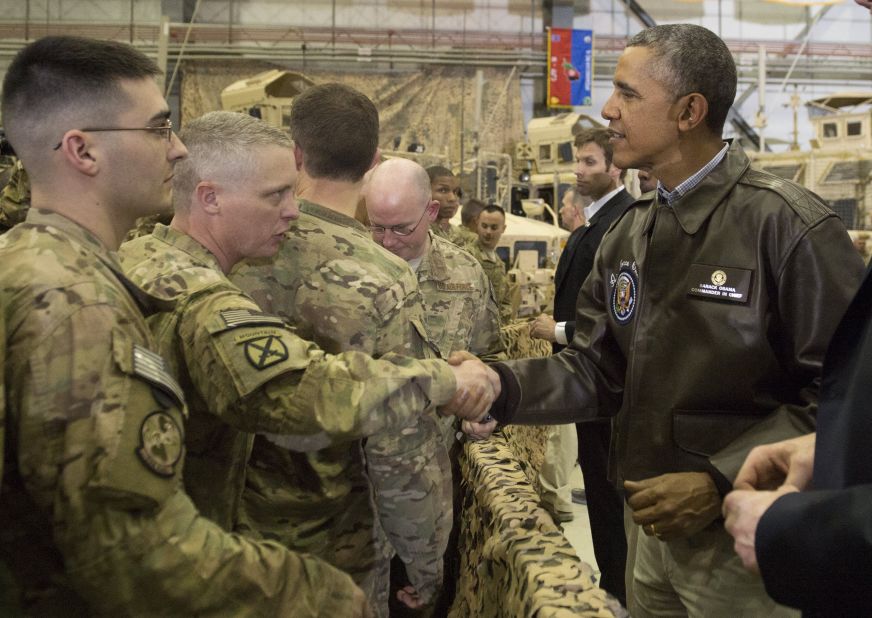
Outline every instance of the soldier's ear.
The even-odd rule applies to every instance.
[[[296,168],[298,172],[302,169],[303,165],[304,158],[304,154],[302,148],[295,143],[294,146],[294,153]]]
[[[197,204],[208,214],[217,214],[220,210],[219,198],[215,187],[213,183],[206,181],[202,181],[195,187],[195,195]]]
[[[95,176],[99,170],[98,157],[95,155],[97,150],[87,134],[79,130],[69,130],[63,137],[57,149],[69,164],[73,166],[79,172],[89,176]]]

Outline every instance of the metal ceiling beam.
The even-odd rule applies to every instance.
[[[814,19],[807,22],[803,29],[792,39],[796,42],[801,42],[808,36],[811,29],[821,18],[823,18],[833,5],[824,5]],[[734,105],[739,106],[743,104],[752,94],[756,92],[758,86],[756,82],[753,82],[747,87],[745,91],[738,96]]]
[[[622,0],[623,3],[632,14],[647,28],[657,25],[655,20],[651,16],[639,3],[634,0]]]

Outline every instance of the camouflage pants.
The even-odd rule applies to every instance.
[[[300,491],[296,488],[274,488],[267,496],[247,490],[236,531],[254,537],[274,540],[297,552],[312,554],[347,572],[366,595],[379,618],[388,618],[390,547],[375,516],[369,483],[363,477],[354,481],[351,492],[338,503],[301,505]],[[257,472],[249,469],[249,485],[257,484]]]

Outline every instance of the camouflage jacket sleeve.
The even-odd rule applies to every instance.
[[[30,203],[30,188],[27,174],[19,160],[14,167],[10,179],[0,193],[0,233],[7,231],[25,219]]]
[[[144,323],[105,304],[83,302],[84,290],[69,288],[60,293],[43,295],[42,303],[50,309],[17,325],[15,337],[8,342],[7,377],[9,402],[14,402],[17,465],[24,487],[39,510],[18,524],[38,532],[25,537],[33,544],[53,542],[61,552],[67,581],[97,615],[349,615],[354,587],[347,576],[317,559],[296,555],[274,543],[258,543],[227,533],[201,516],[180,489],[184,449],[184,409],[177,386],[159,358],[140,343],[148,341]],[[40,524],[51,525],[50,535]]]
[[[415,423],[395,427],[370,437],[365,445],[368,473],[374,489],[379,519],[393,547],[404,563],[410,580],[426,603],[432,600],[442,585],[443,556],[452,524],[451,469],[439,422],[434,411],[430,410],[419,417]],[[379,325],[377,339],[381,350],[401,349],[408,350],[421,357],[433,356],[421,318],[421,305],[416,287],[413,283],[414,290],[396,310],[384,316],[386,320]]]
[[[518,289],[517,285],[510,281],[504,264],[500,261],[495,264],[489,274],[492,282],[500,313],[501,323],[505,325],[511,323],[514,318],[513,296],[518,293]]]
[[[505,347],[500,336],[501,317],[499,308],[493,290],[487,277],[482,270],[480,285],[485,291],[479,309],[474,317],[474,324],[471,332],[472,338],[470,345],[470,351],[486,362],[502,361],[507,359]]]
[[[280,318],[262,313],[253,301],[239,292],[228,290],[194,295],[181,308],[178,335],[186,371],[209,410],[233,426],[244,431],[282,435],[270,438],[279,445],[299,451],[309,451],[374,434],[389,427],[414,424],[424,408],[447,402],[456,390],[453,375],[445,363],[437,360],[418,360],[392,353],[377,361],[362,352],[351,351],[329,356],[312,344],[296,336]]]
[[[480,263],[490,281],[499,310],[502,327],[507,325],[513,320],[512,291],[504,263],[499,260],[489,258],[477,244],[465,247]]]

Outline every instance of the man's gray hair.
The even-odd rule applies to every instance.
[[[179,137],[187,147],[188,156],[175,164],[173,183],[174,206],[176,210],[187,210],[191,195],[200,181],[220,178],[225,181],[237,182],[243,180],[254,171],[255,160],[252,148],[260,146],[276,146],[292,149],[294,144],[288,133],[259,119],[237,112],[217,111],[206,114],[186,124]]]
[[[656,59],[650,69],[651,75],[669,91],[675,93],[676,100],[682,96],[694,92],[702,94],[708,103],[707,126],[714,133],[721,135],[729,110],[735,98],[737,85],[737,73],[734,59],[726,44],[710,30],[693,24],[671,24],[651,27],[640,32],[630,39],[626,47],[647,47]]]
[[[583,209],[586,205],[585,201],[585,197],[574,187],[570,187],[566,189],[566,193],[572,193],[572,205],[578,210],[579,214],[582,214]]]

